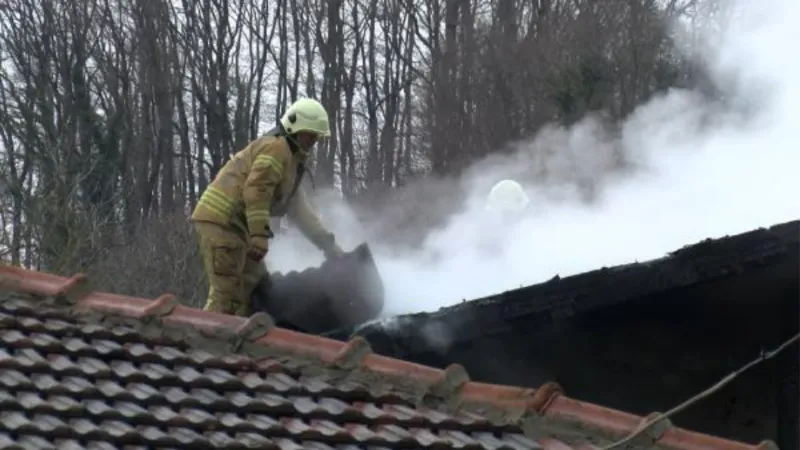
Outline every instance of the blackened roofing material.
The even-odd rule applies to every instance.
[[[376,355],[361,337],[345,343],[274,327],[269,317],[259,313],[248,319],[207,312],[179,305],[169,295],[150,300],[89,291],[82,275],[68,279],[7,266],[0,268],[0,449],[208,449],[212,448],[317,449],[467,448],[472,449],[591,449],[625,436],[637,428],[646,418],[567,398],[554,382],[532,389],[472,382],[463,367],[454,364],[442,370]],[[641,447],[678,450],[774,450],[772,442],[751,445],[679,429],[666,422],[644,434],[636,444]]]
[[[420,330],[438,323],[450,330],[451,344],[482,338],[508,328],[511,320],[525,318],[527,324],[557,322],[567,317],[676,289],[736,276],[755,268],[761,268],[790,260],[797,262],[800,245],[800,221],[794,221],[718,239],[709,239],[681,248],[660,259],[596,270],[563,278],[556,277],[546,282],[459,304],[430,313],[413,314],[395,318],[390,337],[378,323],[356,329],[340,330],[329,335],[341,339],[353,333],[366,337],[378,349],[394,348],[391,354],[403,355],[412,344],[407,343],[423,338],[416,336]]]

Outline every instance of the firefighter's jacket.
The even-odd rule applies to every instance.
[[[310,205],[303,189],[296,181],[301,175],[308,157],[307,151],[298,148],[281,135],[267,135],[253,141],[245,148],[234,155],[222,168],[201,197],[192,215],[192,220],[210,222],[226,227],[233,227],[252,237],[271,238],[270,217],[286,215],[312,243],[324,251],[333,241],[333,235],[323,227],[319,217]]]

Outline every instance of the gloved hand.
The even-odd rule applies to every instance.
[[[268,238],[265,236],[251,236],[250,241],[250,246],[247,253],[248,258],[255,261],[261,261],[267,253],[268,246],[267,242]]]
[[[344,252],[340,246],[334,242],[333,242],[323,250],[326,259],[331,259],[343,256]]]
[[[332,259],[343,255],[344,251],[336,243],[334,234],[329,232],[324,232],[312,238],[312,242],[321,250],[322,250],[326,259]]]

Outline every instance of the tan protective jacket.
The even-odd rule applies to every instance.
[[[201,197],[192,215],[192,220],[215,223],[225,227],[233,227],[252,237],[271,237],[270,217],[287,215],[299,228],[304,235],[320,249],[325,250],[333,241],[333,235],[324,228],[317,213],[312,208],[302,187],[295,184],[307,161],[308,153],[300,148],[293,151],[286,137],[268,135],[255,140],[232,157],[223,167]]]

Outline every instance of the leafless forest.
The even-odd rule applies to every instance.
[[[671,24],[678,20],[689,30],[721,14],[714,0],[281,0],[257,2],[249,0],[84,0],[15,0],[0,6],[0,112],[2,260],[58,273],[89,272],[101,288],[150,296],[169,290],[194,303],[205,294],[187,216],[206,185],[231,154],[274,124],[282,109],[300,95],[319,97],[332,116],[333,138],[318,147],[313,171],[316,187],[336,187],[353,206],[394,195],[423,177],[456,175],[477,158],[505,150],[505,143],[530,136],[546,122],[572,123],[590,111],[601,111],[614,121],[625,117],[635,106],[668,87],[702,84],[702,72],[676,51]]]

